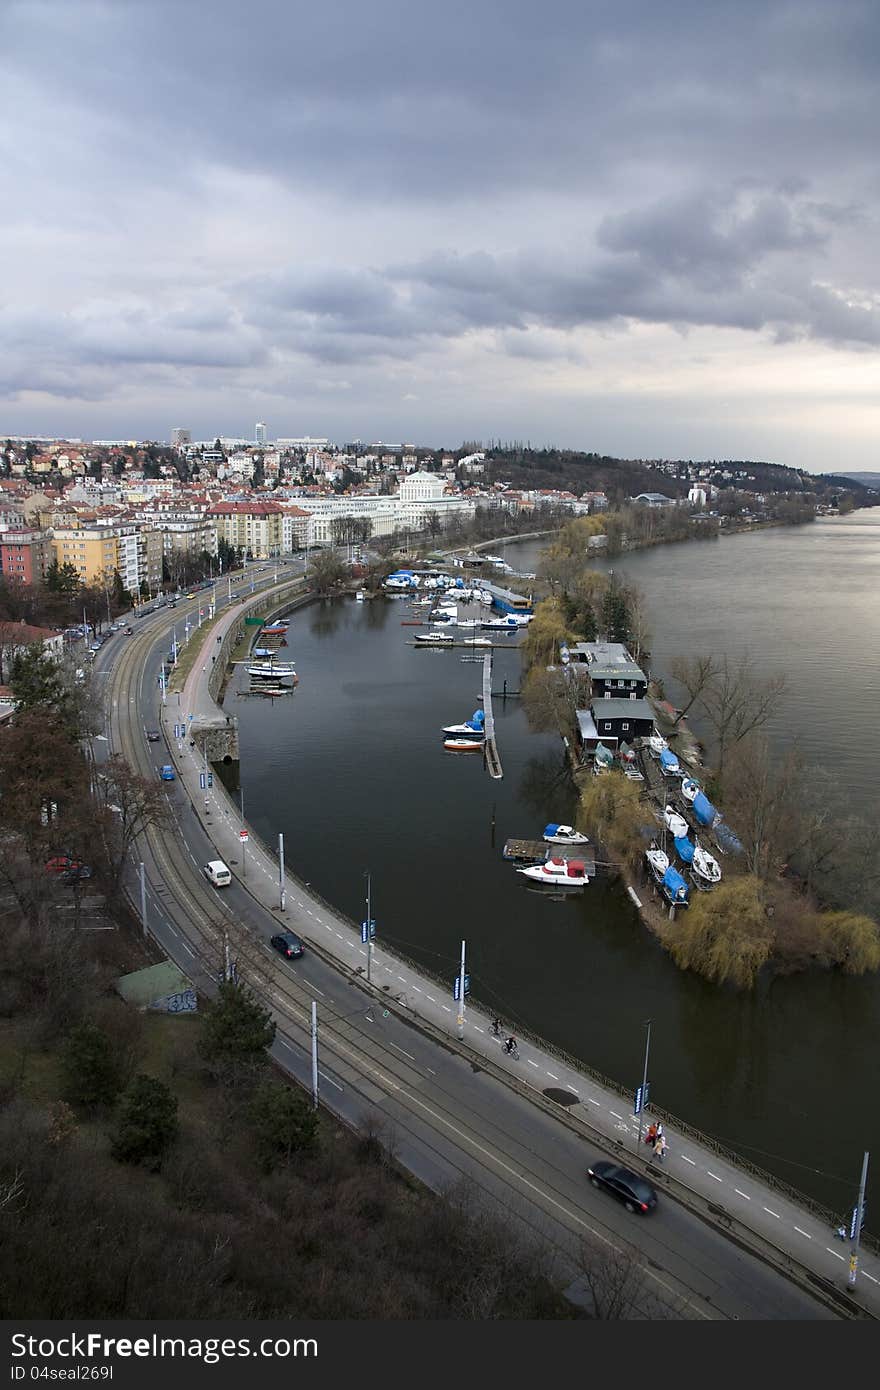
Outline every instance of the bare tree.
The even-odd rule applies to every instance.
[[[576,1282],[581,1285],[587,1296],[587,1310],[595,1320],[681,1320],[685,1315],[685,1301],[673,1295],[669,1301],[662,1300],[652,1284],[649,1268],[645,1259],[635,1248],[623,1243],[591,1244],[585,1238],[580,1245],[579,1271],[580,1277]]]
[[[717,674],[705,687],[700,696],[700,704],[716,736],[718,753],[717,779],[720,785],[723,779],[725,760],[730,747],[766,724],[775,711],[786,688],[786,676],[782,674],[760,678],[755,674],[751,656],[746,652],[739,660],[732,660],[726,653],[720,660]]]
[[[676,727],[687,714],[719,672],[720,664],[717,658],[712,654],[689,657],[675,657],[671,664],[671,674],[684,688],[688,697],[687,703],[677,715],[675,721]]]
[[[107,761],[98,775],[103,788],[105,811],[110,814],[105,821],[105,844],[113,885],[118,886],[126,859],[136,839],[150,827],[165,824],[168,818],[168,804],[159,784],[135,772],[121,755],[113,755]]]

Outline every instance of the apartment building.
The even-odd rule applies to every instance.
[[[11,580],[27,585],[42,582],[53,557],[51,538],[43,531],[23,528],[0,530],[0,571],[4,579]]]
[[[107,575],[117,571],[125,588],[135,594],[144,581],[151,590],[160,587],[162,578],[163,541],[161,532],[152,527],[132,525],[61,528],[54,530],[52,541],[54,556],[59,565],[70,564],[75,568],[83,584],[101,583]]]
[[[239,501],[216,503],[208,509],[207,520],[216,527],[218,537],[223,539],[231,546],[249,553],[255,558],[268,558],[281,552],[283,548],[283,509],[278,503]]]

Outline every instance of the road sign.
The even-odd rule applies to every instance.
[[[361,924],[361,940],[365,945],[369,939],[375,937],[376,931],[376,923],[375,919],[370,919],[368,923],[365,919]]]
[[[461,975],[455,976],[453,996],[454,1000],[458,1001],[460,997],[461,981]],[[464,993],[466,997],[470,991],[470,978],[469,974],[465,974],[464,979]]]
[[[649,1083],[644,1086],[639,1086],[636,1091],[635,1096],[633,1112],[634,1115],[639,1115],[648,1104],[649,1094]]]
[[[239,830],[239,837],[242,844],[248,842],[249,834],[247,830]]]

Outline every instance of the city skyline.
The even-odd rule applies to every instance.
[[[206,7],[16,0],[0,17],[9,201],[0,238],[8,274],[0,304],[0,433],[167,439],[181,419],[194,437],[267,432],[417,442],[454,450],[465,439],[515,438],[633,458],[767,459],[816,472],[873,469],[876,446],[880,297],[874,253],[878,196],[873,147],[880,15],[862,0],[805,5],[741,3],[604,6],[555,1],[538,12],[517,0],[483,0],[468,12],[417,13],[393,0],[326,10],[256,1],[245,15],[228,0]]]

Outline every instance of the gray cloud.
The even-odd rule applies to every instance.
[[[12,0],[0,10],[0,150],[9,188],[0,237],[0,400],[57,397],[59,422],[74,400],[136,399],[143,416],[129,427],[161,436],[187,390],[198,400],[207,432],[269,385],[282,405],[319,364],[320,393],[345,397],[340,432],[368,433],[357,412],[415,393],[427,423],[429,390],[405,391],[398,377],[408,361],[429,360],[437,390],[447,379],[469,433],[505,432],[496,413],[520,408],[521,395],[498,378],[500,358],[541,380],[575,362],[601,372],[605,345],[634,325],[697,332],[703,361],[728,350],[717,330],[738,330],[783,374],[797,343],[872,350],[878,345],[876,121],[880,12],[872,0],[826,0],[768,6],[764,0],[608,4],[579,0],[482,0],[430,8],[394,0],[316,6],[297,0]],[[11,430],[24,416],[3,409]]]

